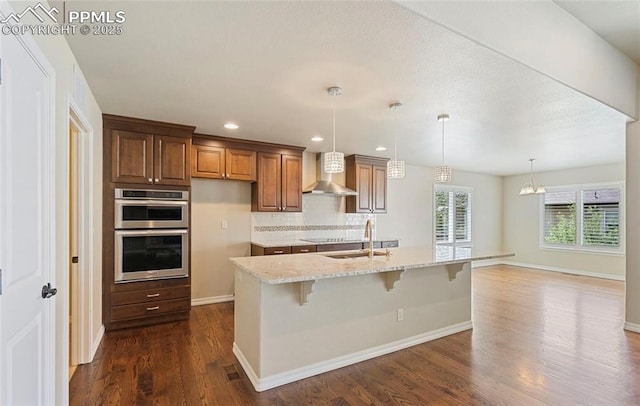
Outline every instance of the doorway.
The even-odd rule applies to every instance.
[[[69,166],[68,170],[69,188],[69,203],[68,207],[69,223],[69,263],[67,283],[69,291],[68,322],[69,352],[68,363],[70,380],[77,365],[91,362],[97,346],[94,340],[100,340],[101,334],[96,337],[94,322],[94,316],[96,299],[91,297],[95,292],[94,283],[101,283],[94,276],[95,262],[94,237],[101,231],[95,228],[94,213],[94,186],[93,175],[95,171],[93,155],[94,155],[93,132],[81,109],[71,96],[69,102],[68,140]]]

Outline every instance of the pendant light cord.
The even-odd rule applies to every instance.
[[[445,120],[443,118],[442,123],[442,164],[444,167],[444,154],[445,148],[444,127],[445,123],[444,125]]]
[[[336,110],[335,105],[334,103],[333,110],[333,152],[336,152],[336,128],[335,130],[336,122]]]
[[[397,132],[394,137],[394,161],[397,161]]]

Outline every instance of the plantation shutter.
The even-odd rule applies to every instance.
[[[620,245],[620,189],[591,189],[582,191],[582,244],[586,246],[615,247]]]
[[[459,244],[470,245],[471,241],[471,227],[472,221],[471,212],[472,203],[471,199],[472,195],[471,192],[463,191],[453,188],[439,187],[436,189],[435,210],[435,240],[437,244]]]
[[[451,193],[446,191],[436,191],[435,216],[435,233],[436,243],[448,243],[453,242],[450,233],[451,228],[450,225],[451,221],[450,210]]]
[[[577,197],[575,191],[546,191],[544,198],[544,239],[546,243],[553,244],[559,244],[574,245],[576,242],[576,235],[577,231],[576,224],[576,201]]]

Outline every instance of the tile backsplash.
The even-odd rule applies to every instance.
[[[374,222],[374,238],[375,234],[376,215],[370,214],[358,214],[344,213],[345,198],[332,196],[305,194],[303,198],[303,209],[301,213],[269,213],[251,212],[251,241],[270,241],[293,240],[304,238],[343,238],[348,240],[363,238],[365,223],[370,217]]]

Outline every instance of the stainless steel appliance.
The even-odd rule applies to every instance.
[[[165,228],[188,228],[189,222],[188,202],[189,196],[187,191],[147,190],[116,188],[115,193],[115,215],[114,224],[116,229]]]
[[[182,191],[127,189],[116,189],[115,210],[115,230],[114,269],[115,283],[156,279],[189,277],[189,231],[188,192]]]

